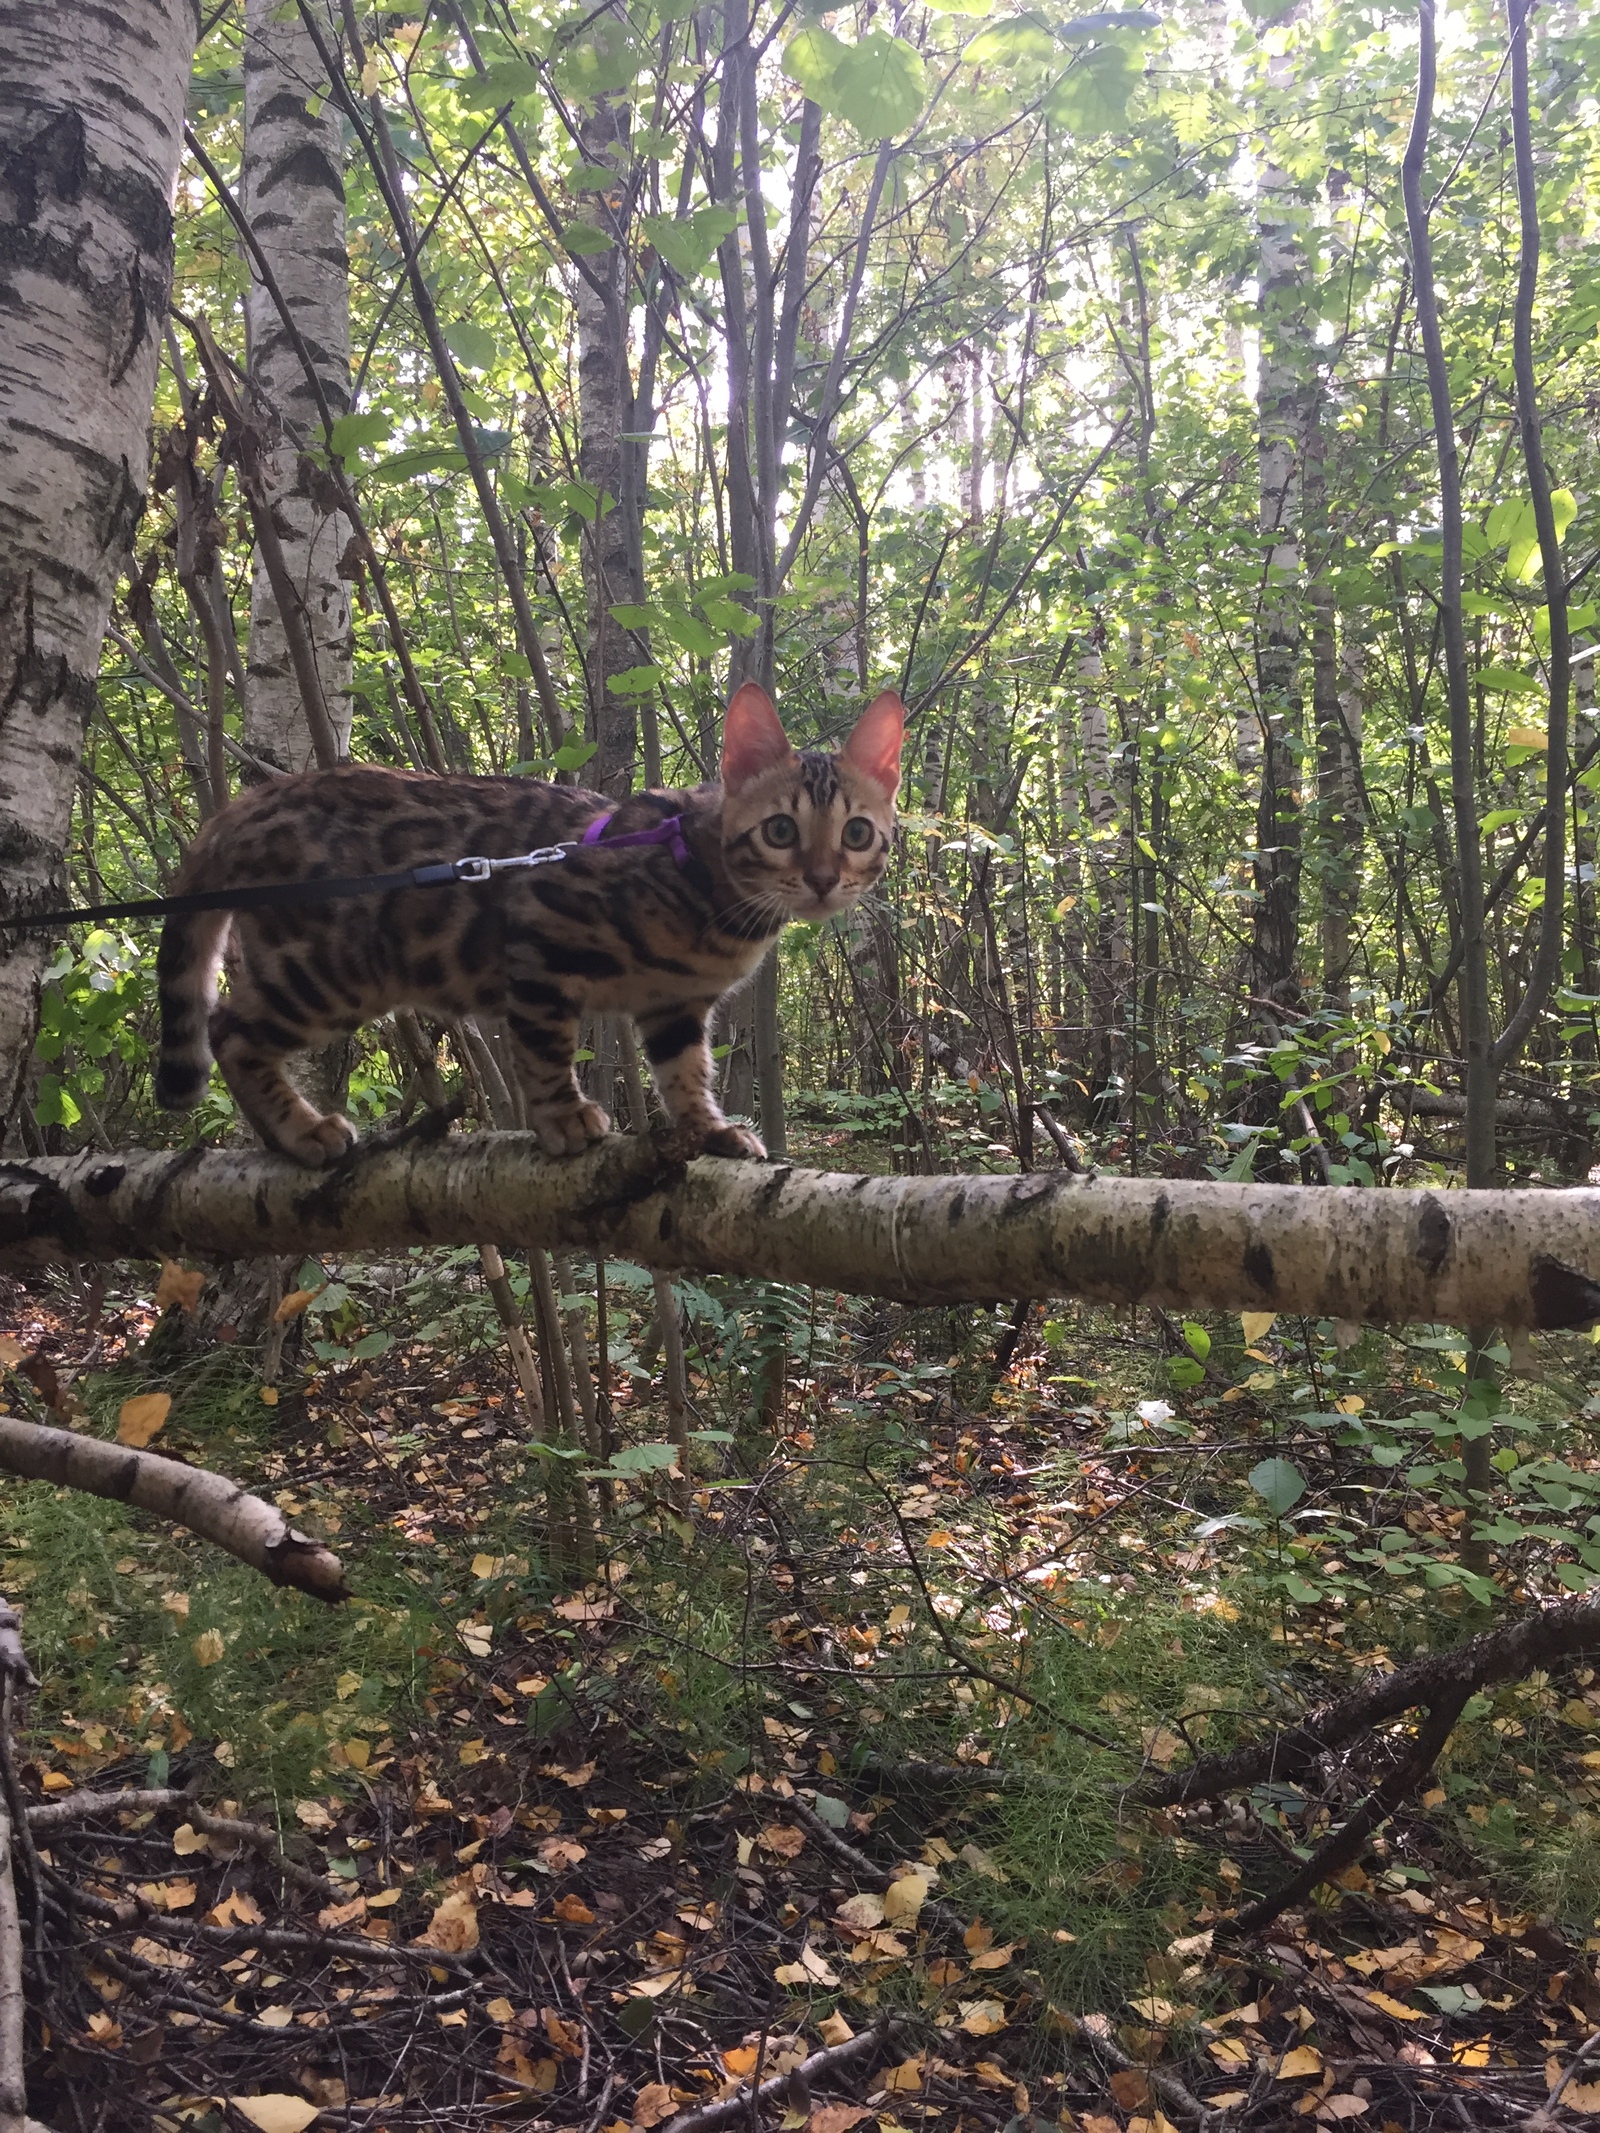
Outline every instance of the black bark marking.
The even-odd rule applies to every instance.
[[[1416,1255],[1418,1262],[1427,1274],[1437,1277],[1450,1250],[1453,1228],[1451,1217],[1438,1199],[1431,1195],[1425,1200],[1418,1219]]]
[[[1269,1247],[1258,1240],[1247,1245],[1243,1257],[1243,1269],[1246,1276],[1264,1296],[1271,1297],[1275,1289],[1276,1278],[1274,1261]]]
[[[112,1163],[99,1166],[87,1175],[85,1182],[85,1190],[91,1197],[100,1198],[109,1196],[123,1182],[127,1173],[125,1164]]]
[[[1530,1282],[1530,1295],[1533,1306],[1535,1327],[1544,1330],[1586,1327],[1600,1319],[1600,1286],[1583,1272],[1549,1256],[1541,1255],[1534,1260]]]

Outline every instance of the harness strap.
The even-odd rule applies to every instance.
[[[238,912],[292,907],[403,889],[485,883],[498,873],[563,862],[576,848],[597,846],[616,813],[613,809],[591,821],[579,839],[504,858],[473,856],[375,875],[307,879],[303,881],[199,891],[171,897],[145,898],[0,918],[0,930],[31,931],[68,923],[120,918],[168,917],[224,910]],[[666,818],[653,829],[605,840],[611,848],[670,845],[677,866],[687,868],[693,859],[682,832],[682,815]]]
[[[692,856],[682,830],[683,816],[678,814],[663,819],[651,829],[603,839],[609,848],[621,848],[670,845],[676,865],[682,870],[691,864]],[[617,811],[613,810],[595,819],[588,825],[580,841],[583,846],[598,846]]]

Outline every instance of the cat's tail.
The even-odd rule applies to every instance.
[[[160,1057],[155,1079],[155,1097],[161,1109],[182,1112],[195,1108],[206,1086],[211,1060],[208,1025],[231,919],[229,911],[219,911],[168,918],[162,931],[157,960],[161,1032]]]

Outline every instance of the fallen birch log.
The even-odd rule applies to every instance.
[[[175,1459],[0,1415],[0,1470],[132,1504],[189,1529],[283,1586],[292,1586],[330,1604],[349,1598],[338,1556],[292,1527],[278,1509],[227,1478]]]
[[[1069,1296],[1114,1304],[1307,1313],[1352,1321],[1559,1328],[1600,1320],[1600,1190],[1455,1191],[1350,1189],[1076,1177],[1055,1171],[1017,1176],[872,1177],[704,1158],[684,1164],[667,1141],[611,1137],[578,1158],[546,1159],[530,1134],[482,1132],[435,1144],[356,1152],[331,1170],[311,1174],[271,1155],[231,1149],[83,1154],[0,1164],[0,1267],[196,1253],[232,1258],[313,1252],[396,1253],[409,1247],[479,1243],[599,1251],[656,1269],[754,1276],[918,1303]]]

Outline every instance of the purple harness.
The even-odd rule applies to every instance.
[[[609,848],[657,846],[670,845],[675,862],[680,869],[688,869],[692,856],[682,831],[683,816],[679,814],[661,820],[655,827],[604,840]],[[596,818],[585,830],[580,841],[581,846],[598,846],[617,811],[613,810]]]

